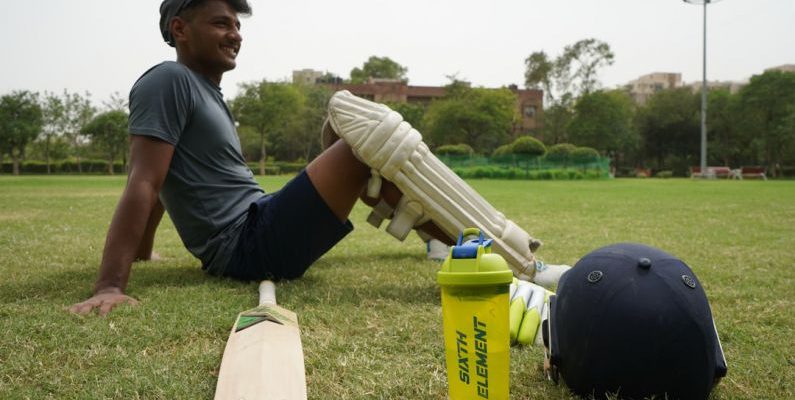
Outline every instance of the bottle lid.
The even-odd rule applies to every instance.
[[[493,240],[485,238],[482,232],[475,228],[467,228],[460,234],[456,245],[451,248],[450,254],[444,262],[441,269],[437,275],[437,282],[444,286],[484,286],[510,284],[513,278],[513,274],[506,262],[500,255],[492,252]],[[465,238],[472,236],[476,237],[465,241]]]

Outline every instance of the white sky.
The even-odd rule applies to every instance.
[[[445,85],[447,75],[458,74],[458,78],[471,81],[475,86],[495,87],[515,83],[523,87],[524,59],[534,51],[544,50],[554,58],[566,45],[591,36],[608,43],[615,54],[615,64],[602,70],[600,77],[605,86],[612,87],[651,72],[682,72],[684,82],[700,81],[702,64],[702,7],[675,0],[392,0],[250,0],[255,14],[243,20],[243,45],[236,70],[226,73],[222,85],[226,98],[235,96],[239,82],[289,79],[293,69],[310,68],[335,73],[345,78],[371,55],[387,56],[407,67],[410,85]],[[173,49],[163,43],[157,27],[160,0],[0,0],[0,95],[14,90],[91,92],[97,105],[118,91],[124,98],[137,77],[151,66],[163,60],[175,60]],[[795,0],[724,0],[708,6],[708,80],[745,80],[771,66],[795,63]]]

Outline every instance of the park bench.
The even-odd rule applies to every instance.
[[[734,179],[755,178],[760,178],[767,181],[766,174],[766,168],[759,166],[752,166],[750,167],[741,167],[740,169],[734,170],[733,177]]]
[[[701,177],[706,178],[729,178],[734,175],[732,171],[729,167],[716,166],[706,167],[706,173],[702,175],[701,168],[697,166],[693,166],[695,167],[690,167],[690,174],[691,178]]]

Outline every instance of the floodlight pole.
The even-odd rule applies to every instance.
[[[707,71],[707,43],[706,39],[707,35],[707,4],[720,0],[683,0],[684,2],[692,4],[703,4],[703,64],[701,113],[701,143],[700,166],[701,177],[707,177]]]
[[[702,76],[701,127],[701,151],[700,164],[702,176],[707,173],[707,129],[706,123],[707,109],[707,63],[706,50],[707,16],[707,5],[710,0],[705,0],[703,7],[703,63]]]

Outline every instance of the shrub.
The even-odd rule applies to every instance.
[[[99,159],[86,159],[81,161],[82,174],[103,175],[108,174],[108,161]],[[70,159],[71,160],[55,161],[50,163],[50,174],[79,174],[76,160]],[[47,174],[47,166],[46,161],[34,160],[20,162],[20,174]],[[113,162],[113,168],[114,174],[126,174],[127,170],[123,162],[121,160]],[[8,162],[3,162],[1,172],[11,174],[12,172],[12,163]]]
[[[554,176],[552,170],[540,170],[542,171],[538,171],[538,176],[537,174],[538,179],[543,180],[552,180]]]
[[[656,173],[655,176],[658,178],[669,178],[673,177],[673,171],[668,170],[664,170]]]
[[[545,156],[545,159],[550,162],[565,165],[570,161],[571,154],[577,147],[573,145],[568,143],[561,143],[549,147]]]
[[[448,145],[443,145],[436,148],[435,154],[440,155],[467,156],[475,154],[473,148],[467,144],[461,143],[462,144]]]
[[[91,159],[85,159],[87,160],[82,160],[81,165],[83,173],[105,173],[108,169],[107,161],[103,160]]]
[[[552,170],[553,175],[553,179],[558,180],[568,180],[569,178],[569,170],[561,169],[555,169],[557,170]]]
[[[528,180],[572,180],[595,179],[603,179],[607,177],[606,171],[597,169],[584,171],[573,169],[562,169],[527,170],[517,167],[510,167],[490,165],[477,165],[479,166],[459,167],[452,168],[453,172],[463,179],[500,179],[511,180],[515,179]]]
[[[514,141],[511,145],[511,150],[513,154],[518,154],[532,156],[541,156],[545,154],[547,150],[543,143],[535,138],[531,136],[521,136]]]
[[[265,175],[296,174],[306,167],[306,163],[302,162],[286,162],[269,160],[265,165]],[[252,172],[256,175],[259,174],[259,162],[248,162],[247,165]]]
[[[282,174],[290,174],[297,173],[304,169],[308,165],[304,162],[284,162],[278,161],[273,163],[275,167],[277,167]],[[267,170],[267,164],[266,167]]]
[[[507,144],[497,147],[494,151],[493,150],[492,157],[496,158],[500,158],[500,159],[509,157],[512,153],[512,144]]]
[[[570,154],[570,160],[575,163],[580,164],[584,164],[593,163],[599,161],[600,155],[598,151],[592,148],[588,147],[576,147]]]
[[[43,174],[47,172],[46,162],[34,161],[24,161],[20,167],[21,172],[24,173]]]

